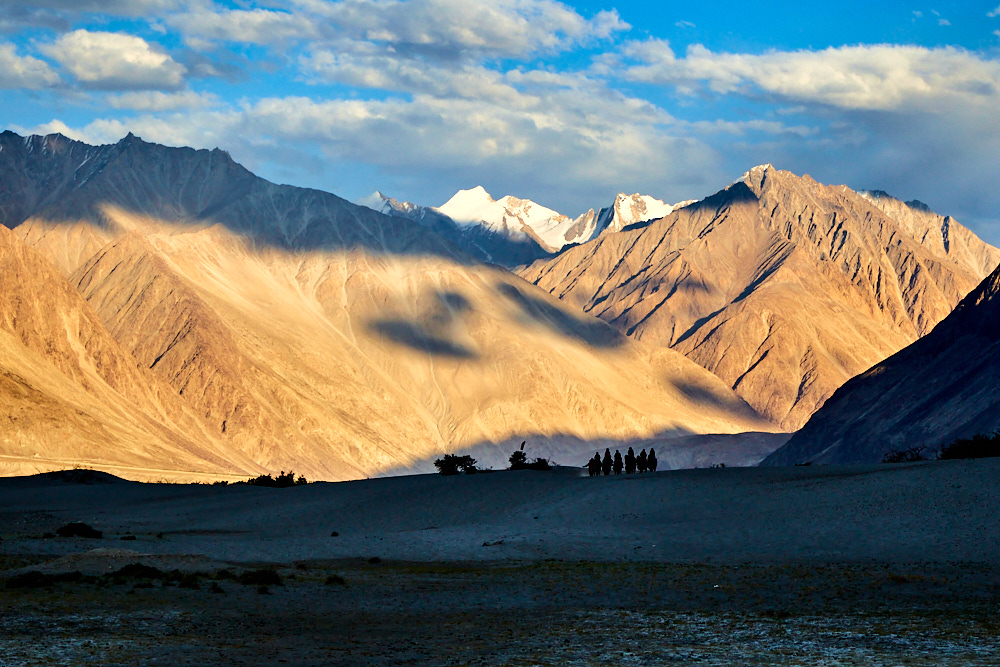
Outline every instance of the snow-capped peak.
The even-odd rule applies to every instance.
[[[375,192],[367,196],[360,198],[353,202],[358,205],[366,207],[376,211],[383,212],[389,198],[379,191],[377,189]]]

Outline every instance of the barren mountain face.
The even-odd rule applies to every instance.
[[[787,431],[801,427],[838,386],[931,330],[1000,260],[1000,253],[956,222],[883,196],[867,198],[843,186],[828,186],[767,166],[753,168],[743,179],[715,195],[640,228],[609,235],[518,271],[521,276],[586,313],[600,317],[634,340],[677,350],[720,377],[754,408]]]
[[[348,479],[417,467],[446,452],[519,438],[541,440],[651,437],[660,433],[723,433],[773,429],[717,378],[677,352],[631,340],[600,320],[574,311],[547,293],[498,268],[482,265],[430,230],[406,219],[387,217],[325,193],[270,184],[241,169],[222,152],[164,148],[129,137],[113,146],[89,147],[58,137],[24,139],[7,133],[0,137],[0,183],[8,170],[19,175],[25,192],[48,192],[21,202],[13,188],[0,193],[5,233],[15,247],[31,245],[62,271],[21,271],[26,303],[41,299],[50,282],[58,282],[92,318],[96,333],[131,367],[135,386],[116,393],[97,391],[75,378],[72,367],[54,369],[72,385],[50,388],[57,401],[78,392],[107,412],[138,412],[148,421],[146,448],[166,446],[158,428],[222,453],[217,466],[232,474],[292,468],[310,478]],[[152,387],[165,394],[184,419],[142,398]],[[50,447],[41,428],[22,457],[44,456]],[[97,365],[98,353],[78,345],[74,356],[82,366]],[[181,477],[196,469],[193,463],[174,461],[164,465]],[[133,444],[114,447],[115,460],[128,465]],[[18,321],[9,326],[12,335],[39,338]],[[82,427],[71,442],[88,443],[98,439]],[[57,352],[35,344],[40,364]]]
[[[0,468],[7,474],[94,464],[117,473],[149,479],[173,478],[176,471],[184,471],[186,478],[252,473],[261,470],[254,462],[220,443],[205,427],[196,410],[182,400],[167,384],[136,364],[134,358],[109,335],[100,319],[76,290],[47,261],[16,238],[9,230],[0,226],[0,273],[5,288],[0,292],[0,396]]]
[[[925,447],[923,454],[929,457],[937,450],[959,438],[967,438],[977,434],[992,434],[1000,428],[1000,272],[999,267],[964,299],[948,317],[924,337],[840,388],[793,439],[766,460],[769,465],[789,465],[806,462],[829,463],[878,463],[887,453]]]

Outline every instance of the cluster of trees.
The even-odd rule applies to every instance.
[[[212,484],[224,486],[230,484],[237,485],[248,485],[275,488],[286,488],[301,485],[309,483],[305,477],[300,475],[297,478],[293,471],[283,472],[273,478],[270,474],[266,474],[243,481],[232,482],[224,481],[217,481]]]
[[[488,470],[479,469],[476,465],[477,461],[471,455],[462,455],[448,454],[433,462],[441,475],[473,474],[483,472],[492,472],[492,469]],[[529,461],[524,451],[526,442],[522,442],[520,448],[514,451],[509,458],[510,470],[551,470],[552,468],[548,460],[544,458],[535,458]]]
[[[991,435],[977,434],[969,438],[960,438],[945,446],[935,454],[926,454],[927,447],[915,447],[903,450],[894,450],[883,457],[882,463],[902,463],[932,460],[944,460],[971,459],[1000,457],[1000,430]]]

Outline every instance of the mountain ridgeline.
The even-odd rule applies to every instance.
[[[999,267],[960,302],[953,312],[924,337],[845,384],[826,403],[788,443],[766,459],[765,465],[786,465],[810,463],[878,463],[889,453],[917,449],[924,458],[932,458],[943,447],[958,439],[1000,431],[1000,271]]]
[[[323,192],[268,183],[233,162],[225,152],[156,146],[130,135],[115,145],[91,146],[57,135],[24,138],[9,132],[0,134],[0,268],[6,289],[0,304],[0,374],[1,472],[11,474],[85,465],[135,479],[230,479],[291,468],[311,479],[350,479],[394,472],[431,470],[431,462],[447,451],[506,451],[508,441],[530,439],[536,456],[554,447],[571,463],[589,456],[591,443],[775,430],[718,378],[675,351],[632,340],[608,324],[578,311],[500,267],[483,263],[446,236],[405,217],[387,216]]]
[[[760,413],[786,430],[798,430],[841,384],[927,333],[1000,262],[1000,252],[950,218],[938,216],[917,203],[905,204],[880,193],[859,194],[843,186],[827,186],[766,165],[752,169],[740,181],[704,200],[679,209],[661,219],[608,235],[518,270],[521,276],[583,312],[601,318],[632,339],[678,351],[715,374]]]

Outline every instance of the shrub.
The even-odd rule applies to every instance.
[[[239,583],[246,585],[256,585],[260,587],[266,587],[270,585],[282,585],[282,581],[280,576],[277,571],[267,568],[262,568],[244,572],[238,578]]]
[[[531,470],[536,470],[547,471],[553,469],[546,458],[536,458],[526,466]]]
[[[939,458],[943,460],[988,458],[1000,457],[1000,430],[991,436],[977,434],[967,439],[959,439],[941,449]]]
[[[273,488],[287,488],[295,486],[308,484],[308,482],[304,476],[296,477],[294,471],[282,472],[274,478],[269,474],[265,474],[248,480],[244,482],[235,482],[234,484],[258,486]]]
[[[341,576],[336,574],[332,574],[327,576],[325,580],[325,585],[331,585],[346,586],[346,580]]]
[[[509,458],[510,468],[512,470],[526,469],[528,467],[527,456],[523,451],[519,450],[513,452]]]
[[[883,457],[882,462],[887,464],[898,463],[904,463],[924,461],[929,460],[923,453],[925,447],[915,447],[904,450],[892,450]]]
[[[97,530],[87,524],[80,522],[71,522],[57,529],[56,534],[60,537],[76,537],[96,539],[101,539],[103,535],[102,531]]]
[[[460,471],[466,474],[473,474],[479,470],[476,467],[476,460],[469,455],[464,455],[460,456],[453,454],[447,454],[443,458],[435,460],[434,464],[441,475],[457,475]]]

